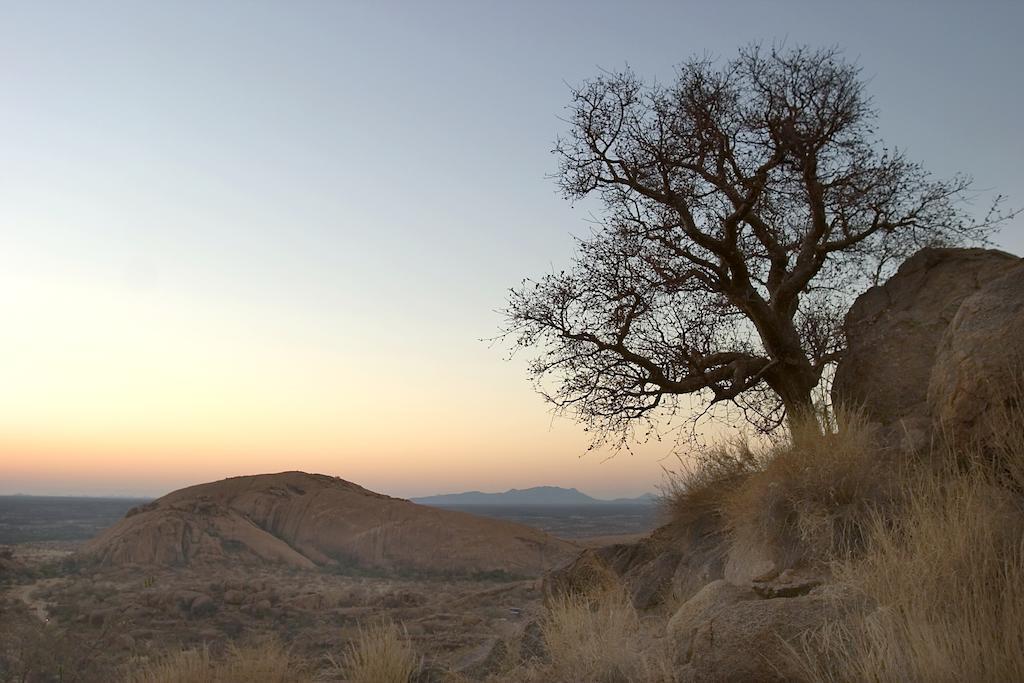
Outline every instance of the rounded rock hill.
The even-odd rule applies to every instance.
[[[85,545],[80,552],[82,557],[106,565],[143,565],[192,566],[230,562],[269,562],[310,569],[317,567],[423,571],[453,574],[502,571],[510,574],[536,576],[574,556],[577,546],[525,525],[424,506],[379,494],[337,477],[297,472],[236,477],[181,489],[128,512],[125,518]]]

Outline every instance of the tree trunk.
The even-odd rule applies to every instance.
[[[801,432],[805,432],[812,427],[820,433],[820,424],[814,408],[812,394],[814,386],[799,372],[783,367],[769,384],[780,397],[786,412],[786,425],[795,441]]]
[[[821,432],[821,426],[816,413],[810,390],[802,396],[783,401],[786,412],[786,424],[795,440],[799,433],[813,427],[816,431]]]

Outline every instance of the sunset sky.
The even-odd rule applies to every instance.
[[[404,496],[553,484],[611,497],[655,490],[671,449],[663,443],[631,454],[586,453],[587,436],[569,419],[554,419],[526,380],[525,357],[506,361],[508,348],[480,340],[496,335],[507,288],[566,263],[594,208],[562,201],[549,177],[569,85],[627,63],[641,75],[668,81],[675,65],[695,53],[727,58],[752,40],[840,46],[861,65],[880,114],[879,134],[939,175],[970,171],[979,190],[1008,193],[1011,206],[1024,206],[1023,2],[857,2],[245,2],[2,2],[0,7],[0,493],[158,495],[181,486],[233,475],[296,469],[334,474],[388,494]],[[999,247],[1024,254],[1024,222],[1020,217],[999,236]]]

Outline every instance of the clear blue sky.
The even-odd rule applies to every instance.
[[[674,65],[697,53],[728,58],[752,40],[839,46],[862,66],[878,108],[880,134],[940,175],[969,171],[980,189],[1005,192],[1016,206],[1024,205],[1022,2],[868,2],[245,2],[0,2],[0,310],[7,333],[0,338],[0,461],[0,491],[154,493],[215,476],[296,468],[325,470],[389,493],[417,495],[447,490],[562,484],[605,495],[636,494],[658,483],[661,453],[648,452],[603,463],[599,454],[579,458],[586,440],[574,425],[555,424],[526,382],[523,366],[477,340],[494,334],[506,288],[567,261],[572,235],[586,232],[586,207],[571,207],[554,192],[552,147],[570,84],[627,63],[640,74],[670,80]],[[1020,219],[1003,230],[1001,246],[1023,253]]]

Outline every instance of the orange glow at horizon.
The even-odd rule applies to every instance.
[[[524,381],[522,366],[502,362],[501,353],[469,334],[429,328],[429,321],[409,321],[420,334],[448,335],[455,341],[442,349],[410,342],[385,323],[339,314],[328,324],[302,312],[211,302],[200,304],[161,292],[132,289],[55,274],[43,283],[16,270],[7,273],[0,301],[5,316],[22,322],[0,341],[0,356],[18,360],[5,369],[5,388],[0,397],[0,493],[47,491],[153,494],[226,476],[298,469],[336,475],[387,494],[420,495],[473,488],[491,490],[546,484],[574,486],[590,492],[628,495],[654,489],[661,475],[659,458],[588,453],[582,429],[566,420],[551,421],[547,409]]]

